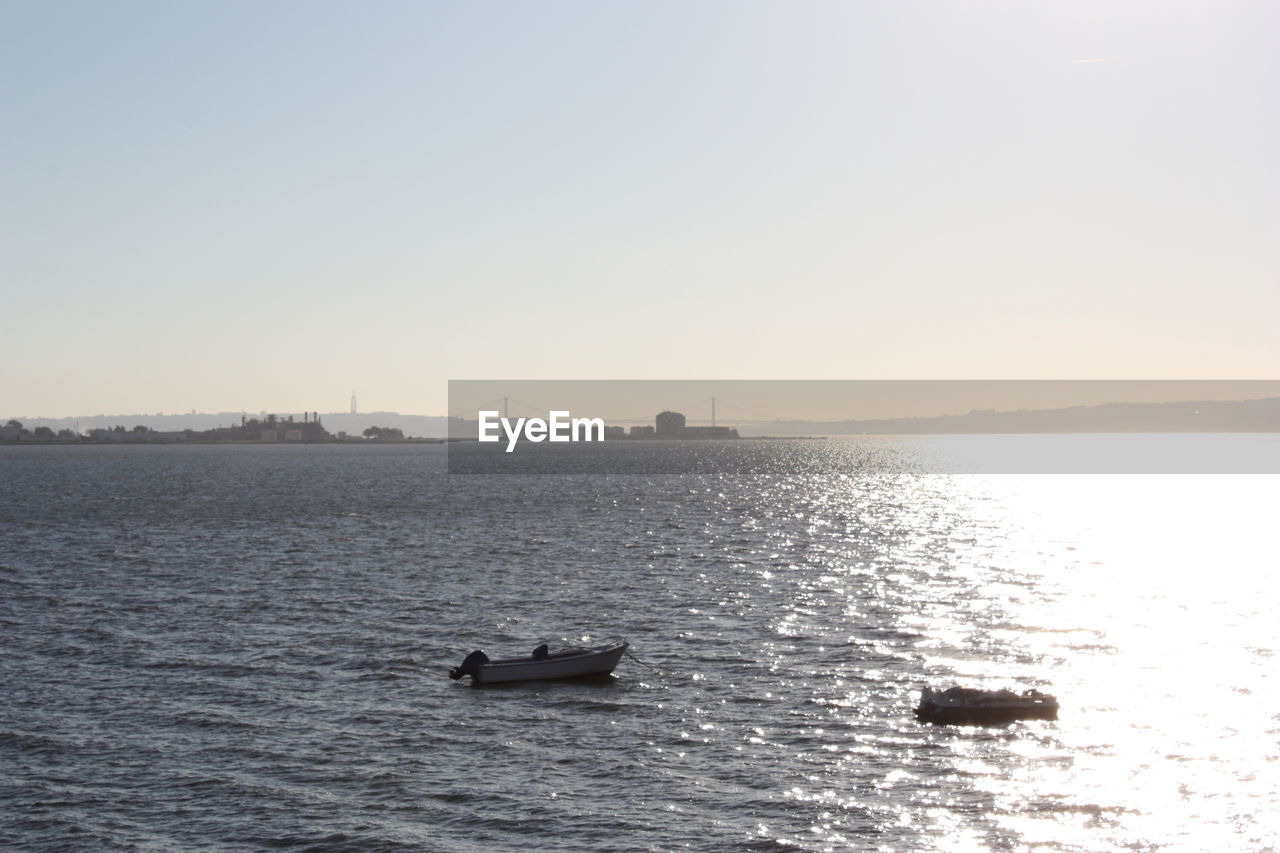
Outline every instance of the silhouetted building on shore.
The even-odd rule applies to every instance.
[[[670,411],[664,411],[655,416],[655,428],[657,436],[661,438],[675,438],[686,426],[686,417],[681,413]]]
[[[628,436],[633,439],[736,439],[741,438],[735,428],[720,426],[687,426],[686,417],[681,413],[667,410],[656,415],[654,426],[632,426]],[[620,428],[606,427],[605,439],[624,437]]]

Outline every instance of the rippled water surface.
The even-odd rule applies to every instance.
[[[645,850],[1269,849],[1280,842],[1280,689],[1277,685],[1276,478],[1267,476],[914,476],[867,464],[844,476],[448,476],[441,446],[380,447],[2,447],[0,453],[0,844],[2,849]],[[624,658],[612,681],[475,688],[443,677],[470,649],[523,654],[545,639],[627,635],[637,658]],[[1037,687],[1060,696],[1061,720],[988,729],[921,726],[909,713],[923,683]]]

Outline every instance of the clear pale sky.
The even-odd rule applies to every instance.
[[[1270,379],[1280,376],[1280,98],[1280,4],[1268,2],[643,2],[20,2],[5,0],[0,38],[0,417],[149,412],[345,410],[353,388],[363,408],[443,414],[448,378],[1105,378]]]

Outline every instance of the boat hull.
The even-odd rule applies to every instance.
[[[1019,720],[1056,720],[1059,706],[1055,697],[1031,689],[1019,695],[1007,690],[988,691],[959,687],[940,692],[924,687],[920,703],[915,709],[917,719],[924,722],[942,725],[1003,725]]]
[[[1002,725],[1021,720],[1056,720],[1058,709],[1056,704],[1042,706],[999,708],[945,708],[921,706],[915,709],[916,718],[922,722],[940,725]]]
[[[480,666],[473,676],[473,683],[490,684],[537,680],[555,680],[604,676],[610,674],[617,665],[628,647],[626,641],[603,646],[555,654],[540,660],[521,658],[490,661]]]

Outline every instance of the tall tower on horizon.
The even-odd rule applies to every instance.
[[[355,391],[353,389],[350,402],[350,413],[353,415],[357,414],[357,400]]]

